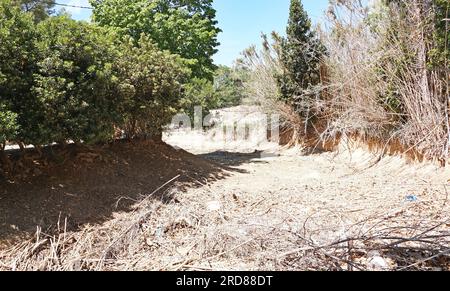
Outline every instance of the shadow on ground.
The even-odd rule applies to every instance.
[[[263,151],[256,151],[252,153],[226,152],[228,151],[218,151],[214,152],[200,155],[198,156],[207,160],[213,161],[226,167],[231,167],[232,170],[234,167],[238,167],[244,164],[253,163],[268,163],[265,161],[258,160],[263,157]],[[238,169],[233,169],[236,170]]]
[[[74,231],[85,225],[100,224],[112,218],[115,212],[124,212],[131,211],[136,203],[149,195],[166,183],[177,177],[179,177],[152,195],[152,199],[158,199],[164,202],[174,202],[171,194],[174,188],[181,192],[200,184],[196,181],[211,182],[226,178],[233,172],[246,172],[235,167],[250,161],[257,156],[250,154],[214,153],[207,155],[196,156],[182,150],[177,150],[167,145],[147,141],[136,143],[119,142],[89,153],[75,151],[68,159],[60,159],[59,163],[29,158],[29,163],[35,165],[34,169],[25,171],[28,175],[12,182],[4,178],[0,180],[0,246],[13,243],[20,239],[28,238],[36,232],[38,226],[46,233],[51,234],[60,220],[62,225],[67,217],[67,230]]]

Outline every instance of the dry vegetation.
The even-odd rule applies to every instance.
[[[280,58],[280,37],[274,33],[270,41],[267,36],[263,36],[263,50],[250,49],[244,53],[242,64],[253,73],[247,85],[253,102],[263,106],[267,112],[278,112],[282,116],[284,130],[291,133],[293,142],[301,142],[313,147],[323,147],[331,149],[338,144],[341,139],[356,138],[372,142],[377,141],[380,147],[397,147],[397,151],[423,158],[437,160],[444,166],[449,156],[450,125],[448,111],[449,82],[448,63],[443,63],[434,67],[430,65],[430,52],[436,49],[436,43],[429,38],[436,33],[436,16],[434,10],[426,4],[431,1],[394,1],[390,9],[381,5],[368,9],[367,5],[357,1],[346,0],[333,2],[328,11],[325,29],[317,29],[327,50],[320,70],[321,84],[304,90],[304,95],[295,98],[303,102],[302,108],[309,108],[305,118],[304,113],[280,100],[279,85],[276,78],[284,70]]]
[[[177,162],[168,164],[164,182],[156,183],[151,173],[142,174],[145,196],[117,197],[115,202],[109,199],[111,209],[129,199],[134,199],[124,211],[114,211],[109,218],[101,221],[81,224],[76,228],[71,227],[71,219],[61,215],[57,228],[47,231],[39,228],[34,237],[0,250],[0,269],[7,270],[450,270],[450,230],[447,171],[430,164],[410,164],[399,158],[385,158],[373,166],[374,155],[362,150],[348,150],[343,148],[337,153],[303,155],[297,150],[282,150],[271,158],[261,159],[259,153],[248,149],[239,149],[239,153],[220,151],[220,144],[210,144],[208,153],[197,152],[197,157],[165,147],[165,154],[177,157]],[[169,138],[172,145],[183,144],[186,136]],[[144,149],[149,157],[161,150],[159,146]],[[183,172],[171,167],[177,163],[181,163]],[[125,175],[137,173],[130,169],[123,171]],[[194,171],[202,171],[196,176],[191,176]],[[145,175],[152,181],[145,184]],[[128,184],[123,190],[131,192]],[[186,148],[195,153],[197,148]],[[210,152],[214,145],[218,151]],[[95,168],[105,166],[100,163]]]
[[[448,81],[445,76],[449,73],[438,69],[429,69],[427,52],[433,48],[428,39],[433,33],[433,12],[424,9],[421,2],[406,3],[405,11],[392,9],[388,11],[369,11],[355,1],[349,1],[342,6],[331,8],[330,13],[332,24],[337,30],[334,35],[323,36],[330,53],[327,63],[330,81],[327,89],[329,94],[325,100],[325,115],[329,125],[321,137],[325,139],[339,135],[349,135],[357,133],[368,137],[377,138],[382,142],[399,141],[403,146],[405,152],[416,150],[429,158],[447,160],[448,156],[449,123],[448,118]],[[395,97],[390,97],[392,88],[396,88]],[[375,21],[367,23],[370,17],[377,17]],[[404,21],[404,14],[408,15],[408,21]]]

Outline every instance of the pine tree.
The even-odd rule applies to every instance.
[[[313,86],[317,85],[320,81],[319,69],[321,56],[324,52],[324,49],[312,30],[311,22],[300,0],[291,0],[289,20],[287,30],[287,37],[283,40],[282,47],[282,62],[284,66],[284,72],[279,81],[282,99],[289,102],[298,104],[303,102],[299,99],[304,98],[305,90],[309,89]]]

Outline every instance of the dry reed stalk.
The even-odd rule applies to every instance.
[[[445,94],[445,79],[427,64],[428,52],[433,46],[428,37],[433,34],[433,12],[430,7],[423,4],[428,1],[402,1],[403,12],[399,7],[393,6],[389,9],[382,5],[369,9],[359,1],[340,1],[329,12],[332,34],[323,34],[323,39],[329,51],[327,62],[329,83],[326,87],[327,93],[322,118],[327,121],[328,127],[320,134],[323,140],[344,136],[359,135],[377,139],[381,142],[396,140],[403,145],[404,153],[414,150],[431,159],[435,158],[444,161],[449,158],[449,145],[448,98]],[[395,88],[396,100],[386,99],[390,93],[391,88]],[[401,104],[398,109],[393,109],[391,102]],[[408,15],[407,22],[403,15]],[[371,24],[373,18],[377,19]]]

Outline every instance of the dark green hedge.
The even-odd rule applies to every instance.
[[[10,5],[8,0],[0,0],[0,143],[11,142],[40,145],[71,140],[77,142],[93,143],[109,141],[119,129],[129,138],[158,134],[178,109],[183,92],[182,88],[190,73],[184,61],[178,56],[158,50],[144,34],[139,41],[118,36],[112,29],[99,27],[85,22],[77,22],[65,16],[51,17],[36,25],[31,16]]]

